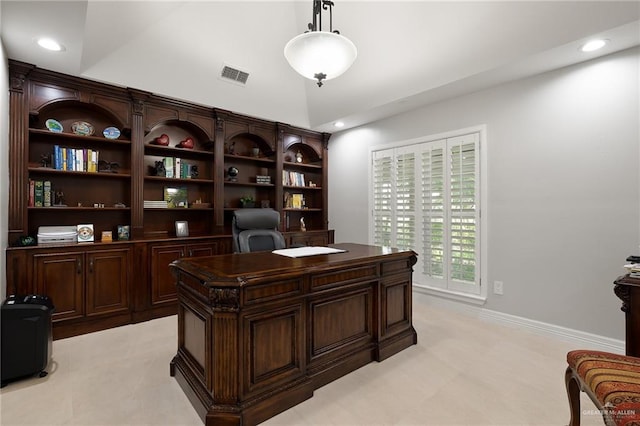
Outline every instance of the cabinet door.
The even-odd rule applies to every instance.
[[[130,249],[115,249],[87,253],[86,278],[86,289],[87,293],[86,304],[87,315],[92,315],[119,312],[126,312],[129,308],[129,259]]]
[[[151,301],[152,305],[162,304],[168,302],[173,302],[177,300],[177,294],[175,280],[169,268],[169,264],[175,260],[185,256],[186,248],[184,244],[178,245],[165,245],[152,247],[151,252]]]
[[[186,254],[189,257],[199,257],[210,256],[218,254],[218,250],[217,243],[213,242],[214,243],[191,244],[187,245],[187,249]]]
[[[328,243],[328,237],[326,232],[319,232],[317,233],[311,232],[307,233],[297,233],[291,234],[290,239],[290,246],[298,246],[302,245],[309,246],[326,246]]]
[[[53,320],[77,318],[84,317],[84,253],[70,251],[64,253],[38,254],[34,255],[34,270],[35,284],[38,294],[49,296],[52,300],[55,309],[52,316]]]

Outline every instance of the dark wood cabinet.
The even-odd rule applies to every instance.
[[[281,228],[290,244],[323,245],[334,241],[327,220],[327,146],[330,135],[162,96],[132,88],[117,87],[41,69],[29,64],[9,60],[9,179],[7,272],[8,295],[15,291],[47,294],[54,298],[57,336],[75,334],[176,313],[176,285],[167,265],[177,259],[231,252],[230,236],[233,211],[241,207],[240,198],[251,197],[257,206],[275,208],[281,215]],[[21,236],[36,236],[42,226],[76,226],[80,224],[93,224],[94,241],[86,246],[39,245],[35,247],[18,247]],[[188,222],[189,238],[176,236],[176,221]],[[119,239],[118,229],[129,226],[128,238]],[[102,234],[110,232],[114,242],[102,241]],[[172,193],[180,195],[171,204],[166,202]]]
[[[193,243],[189,244],[179,243],[166,243],[152,244],[150,250],[151,280],[151,303],[155,305],[169,302],[174,303],[177,299],[177,292],[175,283],[175,279],[171,273],[169,266],[173,261],[187,257],[194,257],[211,256],[216,254],[220,254],[220,246],[218,242],[211,242],[207,243]]]
[[[87,316],[124,312],[128,312],[130,308],[130,294],[129,289],[131,264],[130,257],[131,248],[122,248],[89,252],[85,255],[86,297],[86,312]]]
[[[211,238],[196,242],[189,242],[181,241],[150,243],[149,248],[150,282],[150,304],[152,308],[155,307],[168,306],[175,313],[177,298],[177,290],[174,276],[171,272],[169,266],[173,261],[189,257],[196,257],[209,256],[226,253],[230,253],[230,238]]]
[[[173,245],[169,245],[151,246],[151,304],[155,305],[168,302],[171,303],[175,302],[177,295],[175,281],[169,270],[169,264],[174,261],[184,257],[185,246],[181,244]]]
[[[22,262],[27,268],[12,275],[18,282],[9,282],[8,293],[19,294],[44,294],[51,298],[55,308],[52,317],[55,338],[67,337],[76,334],[128,323],[130,315],[131,246],[124,245],[109,247],[103,245],[72,245],[47,248],[22,249],[8,252],[8,259],[11,263]]]
[[[66,319],[82,318],[85,314],[84,296],[85,292],[84,277],[84,252],[75,250],[63,252],[41,253],[33,254],[34,282],[33,291],[25,291],[25,293],[32,293],[48,295],[54,303],[55,310],[52,316],[53,322]]]

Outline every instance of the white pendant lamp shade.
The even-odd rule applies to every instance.
[[[344,73],[355,61],[357,54],[356,46],[347,38],[337,33],[324,31],[311,31],[299,35],[290,40],[284,48],[284,54],[291,67],[304,77],[314,80],[318,80],[318,85],[321,86],[323,80],[329,80],[337,77]]]

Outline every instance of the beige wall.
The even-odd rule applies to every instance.
[[[336,230],[336,241],[368,242],[370,211],[368,196],[369,149],[374,146],[486,124],[487,140],[488,183],[484,189],[488,201],[481,212],[488,222],[486,253],[488,296],[485,308],[503,313],[615,339],[624,339],[624,327],[621,303],[612,292],[612,281],[624,272],[623,265],[628,254],[640,254],[640,66],[640,49],[634,48],[598,59],[445,101],[333,135],[329,143],[329,226]],[[504,295],[493,295],[490,288],[495,280],[504,282]]]

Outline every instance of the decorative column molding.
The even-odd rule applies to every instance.
[[[629,308],[631,295],[630,287],[626,285],[618,284],[616,283],[614,286],[614,292],[617,297],[622,301],[621,311],[625,312],[625,313],[629,312]]]
[[[132,89],[128,89],[132,100],[131,145],[131,226],[130,232],[133,239],[142,238],[144,231],[143,223],[144,219],[144,212],[142,203],[144,192],[144,121],[145,101],[148,97],[150,93]]]
[[[209,301],[216,311],[231,312],[238,312],[240,305],[239,292],[237,289],[219,288],[211,287],[209,291]]]
[[[28,234],[27,223],[27,213],[28,177],[26,165],[28,160],[28,133],[29,121],[27,79],[34,66],[20,62],[10,61],[9,68],[10,85],[9,90],[9,110],[16,113],[10,114],[9,125],[9,175],[15,178],[9,180],[8,207],[8,232],[9,244],[12,245],[19,236]]]

